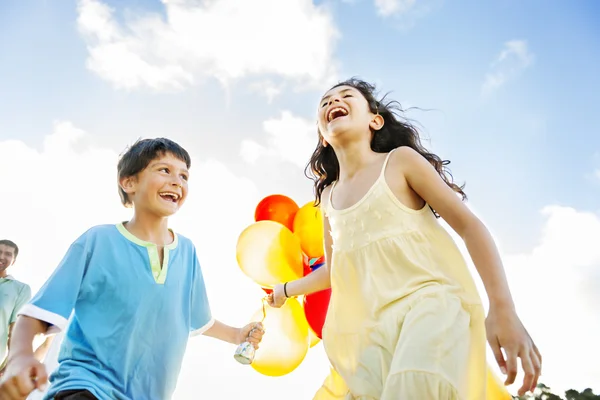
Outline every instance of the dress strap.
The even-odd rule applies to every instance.
[[[379,178],[383,178],[385,173],[386,167],[388,163],[391,154],[397,149],[395,148],[388,152],[388,153],[386,157],[382,166]]]
[[[331,188],[329,192],[328,199],[328,203],[325,210],[326,215],[328,215],[330,210],[333,209],[331,205],[332,199],[332,194],[334,189],[337,182],[337,180],[333,182],[332,183]]]

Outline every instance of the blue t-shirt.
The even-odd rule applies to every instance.
[[[74,312],[59,354],[59,366],[50,378],[51,384],[45,399],[51,399],[60,390],[87,389],[100,400],[142,400],[169,399],[174,391],[189,336],[202,333],[214,323],[210,310],[203,277],[194,246],[189,239],[174,234],[174,242],[165,247],[162,270],[157,245],[135,238],[122,224],[97,226],[89,230],[74,242],[54,273],[30,302],[21,309],[20,313],[52,324],[51,330],[64,329],[73,309]]]

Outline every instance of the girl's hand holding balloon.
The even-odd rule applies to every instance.
[[[284,305],[288,297],[285,295],[284,284],[279,284],[274,286],[272,293],[269,294],[267,300],[270,307],[279,308]]]

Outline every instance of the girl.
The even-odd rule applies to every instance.
[[[515,381],[518,357],[526,374],[519,395],[535,388],[541,370],[541,355],[517,315],[497,250],[487,229],[457,197],[467,198],[462,188],[453,183],[445,162],[422,147],[416,130],[395,115],[394,103],[376,99],[374,86],[360,80],[352,79],[334,86],[322,99],[318,113],[319,142],[309,164],[315,183],[316,205],[320,204],[324,215],[326,265],[304,278],[276,286],[269,303],[278,308],[290,297],[332,288],[331,301],[323,333],[323,344],[333,367],[332,376],[326,380],[314,399],[398,400],[403,399],[483,400],[486,396],[485,333],[508,385]],[[463,238],[485,286],[490,304],[487,320],[475,285],[463,257],[449,234],[436,220],[440,215]]]

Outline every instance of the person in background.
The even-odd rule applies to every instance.
[[[8,274],[8,269],[14,265],[17,259],[19,253],[19,249],[16,243],[8,239],[0,240],[0,377],[4,372],[10,343],[10,339],[17,316],[18,311],[31,299],[31,290],[29,285],[16,279]],[[37,359],[42,359],[50,344],[51,338],[46,338],[46,340],[38,347],[34,353]]]

